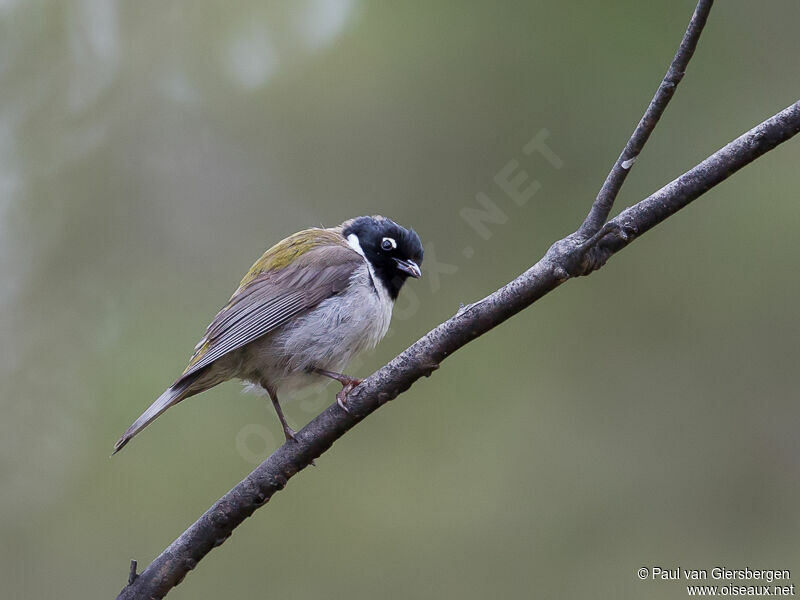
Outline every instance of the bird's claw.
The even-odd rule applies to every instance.
[[[299,443],[299,438],[298,440],[297,434],[294,430],[287,426],[284,429],[285,438],[287,443],[290,442]],[[315,461],[312,458],[309,462],[310,465],[316,467]]]
[[[299,441],[297,437],[296,432],[288,426],[284,426],[284,433],[286,441],[298,442]]]
[[[351,415],[351,413],[348,407],[347,409],[346,402],[346,396],[344,396],[339,392],[336,397],[338,406],[347,413]]]
[[[348,393],[356,387],[361,384],[363,380],[354,378],[344,385],[340,391],[336,394],[337,403],[342,410],[349,414],[352,414],[346,404],[347,398]]]

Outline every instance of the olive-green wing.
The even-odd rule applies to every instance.
[[[256,263],[229,302],[216,316],[207,329],[206,333],[196,347],[195,353],[180,380],[208,366],[223,356],[273,331],[291,319],[307,311],[326,299],[342,292],[348,285],[354,272],[363,262],[363,258],[346,244],[332,244],[316,245],[295,257],[291,264],[282,268],[254,272],[265,257]]]

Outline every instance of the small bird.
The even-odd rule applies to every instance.
[[[295,434],[286,421],[278,398],[328,377],[343,385],[336,401],[345,411],[347,394],[362,380],[341,373],[353,356],[363,351],[374,348],[387,332],[395,300],[406,279],[420,277],[423,248],[418,234],[382,216],[363,216],[348,220],[335,228],[312,228],[295,233],[267,250],[252,266],[228,302],[212,320],[183,373],[127,430],[115,444],[114,454],[124,447],[132,438],[170,407],[191,396],[234,378],[262,387],[269,396],[280,421],[287,441],[295,439]]]

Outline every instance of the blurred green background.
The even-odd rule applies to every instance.
[[[226,3],[4,0],[0,1],[0,482],[0,591],[4,598],[111,598],[123,587],[131,557],[143,566],[282,440],[279,425],[268,403],[230,382],[170,410],[113,460],[107,456],[119,434],[180,373],[206,325],[265,247],[299,229],[379,212],[417,229],[426,245],[427,277],[406,286],[388,339],[350,371],[365,376],[445,318],[528,268],[557,239],[575,229],[665,71],[693,8],[693,2],[442,2],[374,3],[349,0]],[[800,357],[797,272],[800,142],[792,141],[764,157],[640,240],[592,277],[571,282],[445,362],[442,369],[361,424],[200,564],[169,598],[292,598],[685,597],[681,583],[638,581],[639,566],[799,568],[800,442],[796,376]],[[717,3],[686,79],[621,195],[618,209],[649,194],[737,135],[798,99],[799,3],[789,0],[759,4],[742,0]],[[522,207],[515,205],[494,180],[514,160],[541,189]],[[507,218],[484,238],[459,215],[483,192]],[[287,403],[289,421],[301,426],[334,399],[333,388]],[[544,129],[562,168],[521,148]]]

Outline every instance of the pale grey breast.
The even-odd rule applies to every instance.
[[[316,377],[308,372],[314,368],[342,372],[353,357],[361,352],[374,348],[387,332],[391,318],[393,303],[384,287],[371,273],[366,260],[352,274],[348,287],[340,293],[323,301],[305,314],[294,318],[289,324],[242,349],[246,355],[243,362],[249,366],[248,372],[238,376],[259,384],[261,379],[267,379],[272,387],[281,391],[292,391],[313,382]]]

